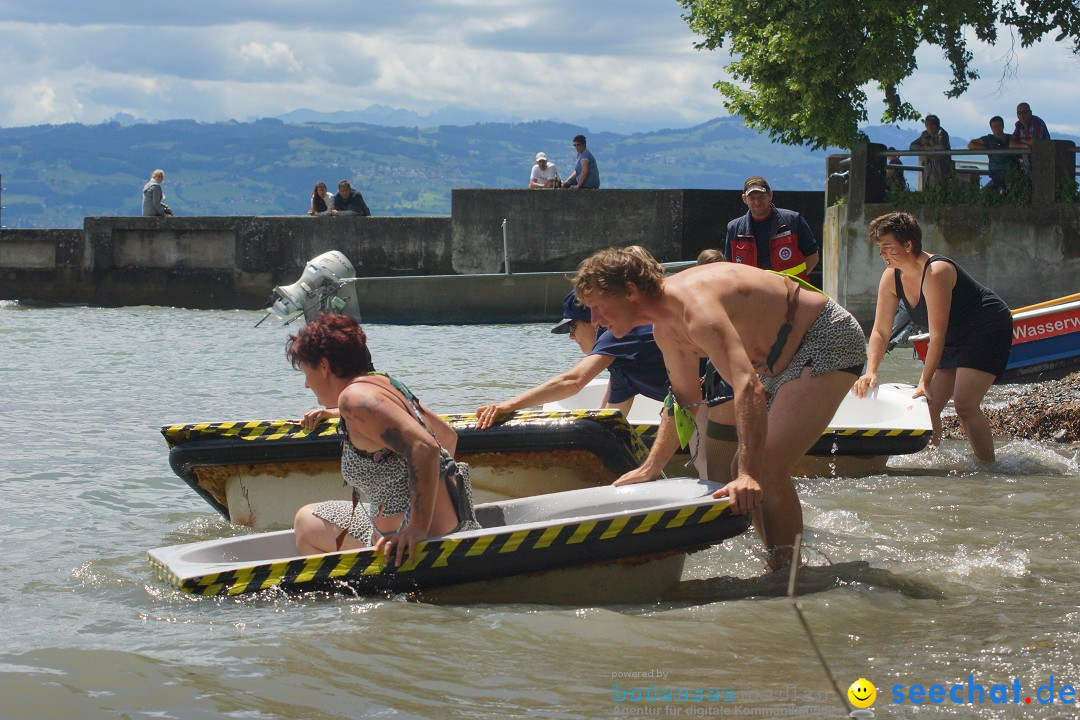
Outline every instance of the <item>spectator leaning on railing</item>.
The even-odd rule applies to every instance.
[[[1018,118],[1008,146],[1015,149],[1030,149],[1032,140],[1051,140],[1050,136],[1043,119],[1033,115],[1029,103],[1023,102],[1018,104],[1016,111]],[[1025,171],[1030,178],[1032,169],[1031,158],[1030,154],[1024,154],[1023,159]]]
[[[968,142],[968,148],[975,150],[983,149],[988,150],[995,150],[1008,149],[1010,145],[1010,136],[1004,133],[1004,119],[999,116],[993,116],[989,122],[991,133]],[[1015,166],[1016,160],[1014,156],[999,154],[988,154],[988,164],[990,181],[987,187],[991,188],[1001,194],[1005,193],[1007,171],[1010,166]]]
[[[951,179],[953,172],[953,162],[950,156],[921,156],[920,160],[923,167],[922,189],[927,189],[946,186]],[[949,135],[941,126],[939,118],[932,114],[925,117],[924,121],[925,131],[910,145],[909,149],[914,151],[923,150],[934,151],[951,150]]]

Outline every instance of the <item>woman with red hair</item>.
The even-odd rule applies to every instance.
[[[344,482],[353,487],[353,500],[331,501],[304,506],[297,512],[294,524],[298,552],[306,555],[374,545],[398,566],[412,558],[416,545],[428,537],[479,528],[473,512],[468,466],[452,459],[457,440],[456,432],[443,420],[422,405],[405,386],[374,369],[365,333],[353,317],[326,313],[287,339],[286,354],[293,367],[305,373],[305,385],[328,410],[309,413],[303,424],[311,428],[319,417],[331,416],[335,407],[340,414],[343,434],[342,469]]]

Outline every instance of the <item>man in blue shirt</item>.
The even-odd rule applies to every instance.
[[[566,334],[577,343],[586,357],[573,368],[504,402],[490,404],[477,409],[478,428],[483,429],[491,426],[508,413],[524,408],[564,399],[575,395],[604,370],[609,371],[608,395],[601,407],[616,409],[627,415],[635,397],[640,394],[662,402],[668,393],[668,377],[662,354],[656,345],[649,325],[634,328],[620,339],[592,322],[590,310],[578,304],[572,290],[563,300],[563,319],[552,328],[552,333]],[[616,485],[650,481],[658,477],[677,449],[678,441],[673,418],[665,412],[649,455],[641,467],[627,473],[615,481]]]
[[[576,135],[573,140],[573,146],[578,154],[576,159],[574,171],[563,182],[564,189],[598,189],[600,185],[599,173],[595,158],[586,147],[586,139],[584,135]]]

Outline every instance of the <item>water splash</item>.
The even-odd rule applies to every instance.
[[[997,449],[995,463],[989,468],[993,472],[1006,475],[1039,476],[1055,476],[1070,477],[1080,474],[1080,464],[1077,451],[1071,446],[1064,446],[1063,450],[1072,451],[1071,456],[1063,455],[1058,448],[1037,441],[1016,439]]]
[[[1004,577],[1019,578],[1027,575],[1029,571],[1029,554],[1027,550],[1017,548],[1009,544],[1001,544],[993,547],[976,548],[966,545],[959,545],[952,556],[939,555],[940,566],[948,573],[967,580],[982,580],[996,584]],[[931,562],[935,561],[931,558],[927,558]]]

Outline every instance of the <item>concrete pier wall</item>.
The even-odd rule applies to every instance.
[[[82,230],[0,230],[0,299],[113,306],[143,304],[201,308],[264,309],[273,286],[294,283],[308,260],[332,248],[345,253],[365,279],[358,286],[364,316],[379,322],[504,322],[542,320],[558,314],[558,302],[569,286],[565,277],[592,251],[614,245],[641,243],[664,262],[695,259],[701,249],[720,246],[726,222],[746,212],[738,191],[678,190],[633,190],[565,191],[455,189],[450,217],[368,218],[290,217],[87,217]],[[1080,205],[1055,202],[1052,194],[1042,194],[1028,207],[919,206],[911,209],[923,225],[927,249],[950,256],[1016,307],[1080,290]],[[802,212],[823,243],[820,283],[867,327],[872,323],[881,262],[865,233],[870,219],[895,208],[873,200],[853,161],[850,202],[825,209],[822,192],[777,192],[777,204]],[[510,276],[504,276],[502,222],[506,219]]]
[[[350,217],[90,217],[81,230],[0,230],[0,298],[44,302],[71,302],[110,306],[146,304],[202,308],[264,308],[273,286],[295,282],[308,260],[332,248],[345,253],[362,277],[381,278],[369,284],[381,290],[366,300],[378,317],[388,318],[399,307],[399,322],[433,322],[442,315],[464,323],[471,314],[505,321],[547,313],[548,282],[566,288],[565,275],[594,250],[613,245],[644,244],[663,262],[694,259],[702,248],[720,246],[727,221],[746,211],[737,191],[657,190],[541,191],[539,190],[453,190],[451,217],[366,218]],[[805,212],[812,226],[822,226],[822,193],[785,193],[783,203]],[[514,280],[476,282],[476,290],[450,276],[502,273],[507,255]],[[541,271],[560,274],[557,281],[516,277]],[[507,253],[503,252],[503,220],[507,220]],[[444,286],[455,288],[448,297],[433,289]],[[497,312],[482,307],[500,305]]]
[[[996,291],[1010,307],[1017,308],[1080,291],[1080,207],[1059,205],[1051,208],[980,208],[968,206],[906,208],[918,219],[923,232],[923,249],[952,258],[978,281]],[[878,285],[884,266],[877,252],[877,246],[868,239],[868,226],[873,218],[897,209],[889,205],[864,205],[858,214],[852,213],[850,206],[840,205],[828,209],[825,231],[827,251],[824,256],[824,289],[869,329],[873,323]]]

